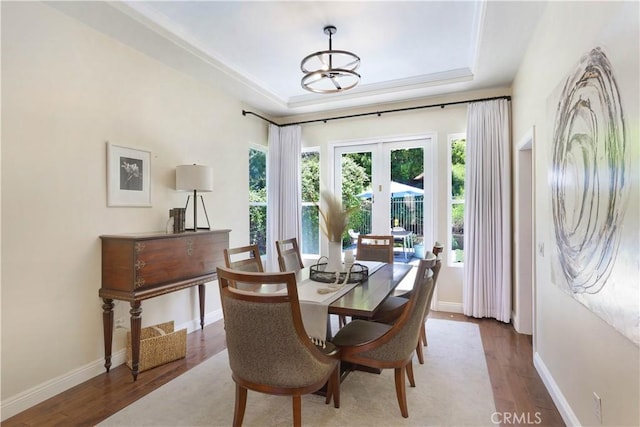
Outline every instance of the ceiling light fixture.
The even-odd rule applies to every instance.
[[[301,70],[305,74],[301,81],[302,87],[309,91],[317,93],[333,93],[340,92],[351,89],[357,85],[361,76],[356,71],[360,65],[360,57],[350,52],[342,50],[332,50],[332,37],[337,31],[336,26],[326,26],[323,32],[329,36],[329,50],[319,51],[305,57],[301,62]]]

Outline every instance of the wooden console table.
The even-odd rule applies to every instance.
[[[213,230],[171,234],[162,232],[143,234],[111,235],[100,236],[102,243],[102,283],[98,296],[103,299],[103,321],[105,356],[105,367],[108,373],[111,366],[112,338],[114,325],[113,300],[130,301],[130,312],[132,359],[132,374],[135,382],[138,374],[140,350],[141,316],[142,312],[141,301],[197,285],[199,290],[200,326],[204,328],[204,313],[205,291],[204,284],[217,278],[216,267],[224,265],[223,250],[229,246],[229,230]]]

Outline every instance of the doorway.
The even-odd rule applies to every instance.
[[[434,211],[433,201],[435,184],[435,150],[432,136],[412,137],[336,144],[334,148],[333,162],[334,174],[334,192],[342,196],[343,204],[356,208],[350,219],[349,227],[355,233],[389,235],[392,228],[403,229],[422,239],[432,240]]]
[[[516,177],[515,200],[516,212],[514,216],[515,222],[514,244],[515,250],[515,280],[513,304],[514,311],[513,316],[514,327],[520,333],[534,335],[535,341],[534,327],[535,308],[534,275],[533,223],[533,202],[534,198],[533,179],[533,148],[534,136],[532,127],[521,140],[516,151]]]

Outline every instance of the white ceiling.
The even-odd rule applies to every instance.
[[[510,86],[545,3],[540,1],[528,2],[492,1],[257,1],[136,1],[114,2],[52,2],[48,4],[123,42],[173,67],[221,89],[228,90],[248,105],[276,117],[393,102],[463,91]],[[361,57],[361,82],[355,89],[338,94],[314,94],[301,88],[300,60],[315,51],[328,49],[328,36],[322,32],[326,25],[335,25],[338,31],[333,37],[333,48],[351,51]]]

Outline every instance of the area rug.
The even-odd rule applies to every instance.
[[[407,385],[408,419],[402,418],[396,399],[393,370],[384,370],[380,375],[356,371],[349,374],[341,384],[341,407],[337,409],[324,403],[324,397],[313,395],[304,396],[302,402],[303,426],[484,426],[492,424],[491,415],[496,410],[479,331],[476,324],[429,318],[427,325],[428,347],[424,348],[425,364],[421,365],[414,359],[415,389]],[[235,390],[228,365],[227,352],[223,351],[105,420],[99,426],[228,426],[232,425]],[[290,397],[272,396],[249,391],[244,426],[283,426],[292,424],[292,406]]]

